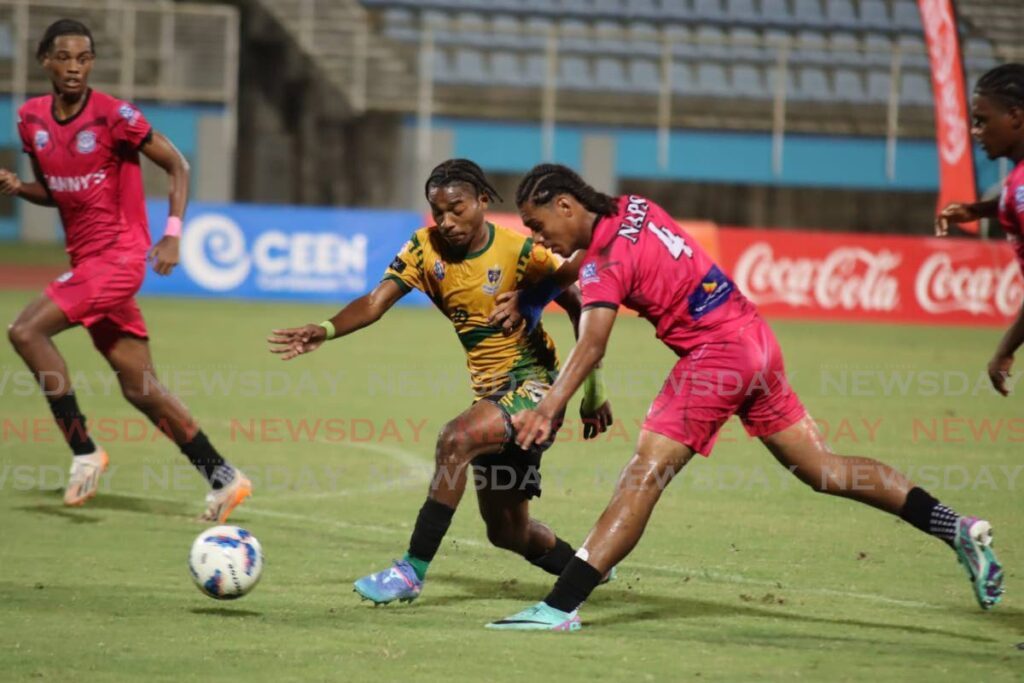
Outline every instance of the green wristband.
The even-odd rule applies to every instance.
[[[319,324],[326,332],[326,339],[329,340],[335,338],[336,334],[335,328],[333,324],[329,319]]]
[[[581,409],[587,413],[592,413],[602,406],[607,399],[601,368],[594,368],[584,382],[584,395]]]

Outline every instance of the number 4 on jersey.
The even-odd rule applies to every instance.
[[[685,254],[689,258],[693,258],[693,249],[685,242],[684,238],[664,227],[656,225],[653,221],[649,221],[647,225],[648,229],[652,231],[667,248],[674,259],[678,260],[681,254]]]

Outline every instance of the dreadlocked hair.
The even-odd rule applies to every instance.
[[[89,39],[90,49],[95,52],[93,36],[87,26],[79,21],[65,18],[52,23],[47,27],[42,38],[38,44],[36,54],[37,60],[42,61],[48,54],[52,48],[57,37],[68,35],[82,36]]]
[[[572,196],[589,211],[601,216],[614,215],[617,211],[617,200],[613,197],[598,191],[588,184],[573,170],[563,165],[555,164],[543,164],[535,166],[521,181],[516,192],[516,203],[519,208],[530,202],[537,206],[542,206],[547,204],[560,194],[568,194]]]
[[[985,73],[978,81],[975,87],[975,93],[998,101],[1008,108],[1015,108],[1024,109],[1024,64],[1016,63],[1008,63],[994,68]]]
[[[430,188],[435,187],[440,187],[457,182],[465,183],[473,187],[478,194],[486,194],[500,201],[504,200],[487,178],[482,169],[474,162],[467,159],[457,158],[444,161],[433,169],[425,184],[425,194],[429,196]]]

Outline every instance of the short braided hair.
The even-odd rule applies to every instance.
[[[84,24],[76,20],[64,18],[52,23],[47,27],[42,38],[38,44],[36,54],[37,60],[42,61],[49,53],[52,48],[57,37],[68,35],[82,36],[89,39],[90,48],[95,54],[94,40],[89,28]]]
[[[521,181],[516,192],[516,205],[521,207],[528,203],[540,206],[547,204],[560,194],[570,194],[588,210],[600,216],[614,215],[617,211],[617,200],[613,197],[598,191],[588,184],[573,170],[563,165],[555,164],[543,164],[535,166]]]
[[[475,189],[478,194],[486,194],[500,201],[504,200],[487,178],[480,166],[468,159],[454,158],[443,162],[433,169],[425,184],[425,194],[429,197],[430,188],[441,187],[456,182],[466,183]]]
[[[996,100],[1008,108],[1024,109],[1024,64],[1016,63],[1008,63],[994,68],[985,73],[978,81],[974,90],[976,94]]]

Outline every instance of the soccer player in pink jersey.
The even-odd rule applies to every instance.
[[[991,70],[980,78],[975,88],[972,103],[972,134],[981,145],[990,159],[1007,158],[1016,165],[1007,178],[1000,198],[969,204],[952,204],[944,208],[936,220],[936,235],[946,236],[950,224],[971,222],[984,218],[997,218],[1016,254],[1021,269],[1024,274],[1024,64],[1005,64]],[[1010,393],[1006,384],[1013,364],[1015,352],[1024,344],[1024,305],[1015,320],[999,342],[987,367],[990,380],[997,391],[1006,397]]]
[[[586,249],[578,274],[584,305],[578,341],[553,386],[536,408],[512,416],[520,448],[550,437],[554,421],[590,371],[603,356],[620,304],[632,308],[655,326],[657,337],[680,357],[649,409],[633,455],[621,476],[610,503],[545,600],[489,627],[512,630],[577,630],[580,626],[578,610],[607,570],[619,563],[636,545],[665,486],[695,454],[710,455],[720,427],[735,413],[750,434],[760,438],[777,460],[815,490],[856,500],[893,514],[953,547],[968,572],[978,603],[987,610],[1001,600],[1003,572],[991,548],[991,524],[978,518],[961,516],[890,468],[872,459],[834,454],[786,380],[782,353],[772,331],[746,297],[688,234],[659,206],[640,196],[611,197],[595,190],[570,169],[559,165],[540,165],[522,180],[515,198],[525,224],[533,231],[536,242],[565,257]]]
[[[108,454],[91,439],[72,387],[66,363],[52,341],[55,334],[81,324],[116,373],[124,397],[173,440],[210,485],[203,519],[222,522],[251,492],[251,482],[218,453],[182,403],[157,381],[149,349],[147,329],[134,296],[142,284],[148,260],[159,275],[168,275],[178,262],[181,225],[187,202],[189,174],[187,161],[166,137],[155,131],[136,107],[87,86],[95,56],[92,36],[86,25],[65,18],[49,26],[38,46],[37,57],[49,74],[54,92],[28,100],[18,111],[18,129],[25,153],[29,154],[36,181],[24,182],[9,170],[0,170],[0,191],[42,206],[57,207],[64,229],[72,269],[53,282],[19,314],[8,330],[9,340],[36,377],[74,456],[63,502],[79,506],[98,493],[99,478],[108,465]],[[170,212],[164,236],[151,250],[140,164],[140,152],[167,172],[170,182]]]

